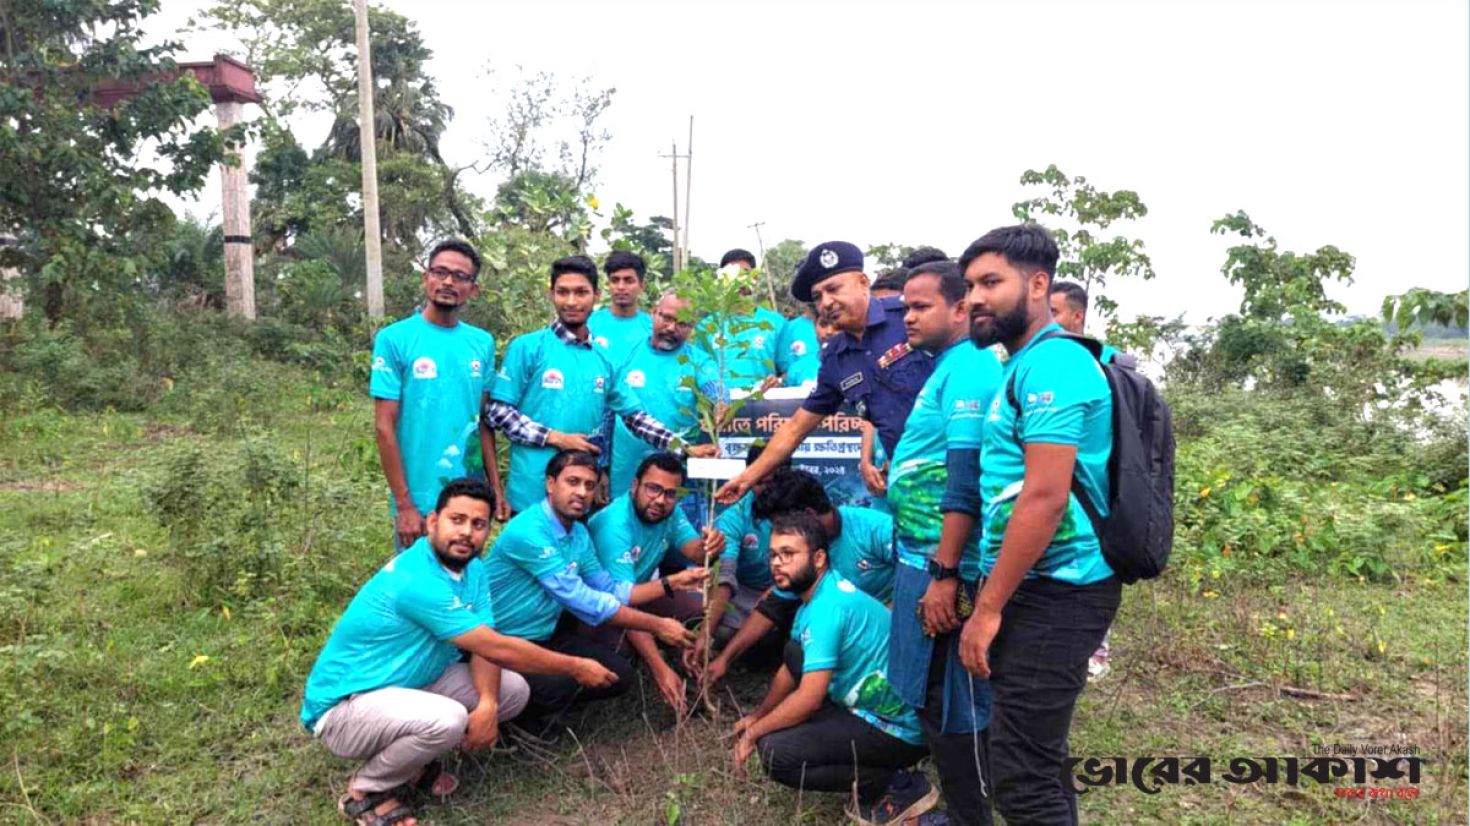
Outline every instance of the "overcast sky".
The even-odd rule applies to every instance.
[[[709,260],[731,246],[757,247],[750,225],[760,220],[765,241],[935,244],[954,256],[983,231],[1012,221],[1010,204],[1030,195],[1017,181],[1024,170],[1054,164],[1105,189],[1135,189],[1150,209],[1147,219],[1115,229],[1145,242],[1159,277],[1151,283],[1117,280],[1109,289],[1124,315],[1185,313],[1196,323],[1234,310],[1240,298],[1219,273],[1228,240],[1208,233],[1213,219],[1243,208],[1287,249],[1307,251],[1332,243],[1357,257],[1356,284],[1333,292],[1355,313],[1375,313],[1384,295],[1419,285],[1449,291],[1467,287],[1470,219],[1470,20],[1465,2],[954,2],[443,2],[391,0],[385,4],[415,21],[436,56],[430,65],[443,97],[457,111],[444,146],[452,164],[477,161],[495,100],[487,94],[486,66],[548,70],[618,88],[604,123],[614,137],[601,157],[597,191],[607,209],[618,200],[643,217],[670,212],[669,142],[686,143],[689,115],[695,116],[691,248]],[[171,32],[205,4],[193,0],[166,0],[152,33]],[[229,38],[198,34],[186,39],[186,58],[204,59]],[[303,122],[300,137],[309,147],[321,142],[326,124]],[[217,210],[216,180],[194,210]],[[487,175],[469,184],[487,195],[498,181]]]

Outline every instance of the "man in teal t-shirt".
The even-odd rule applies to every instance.
[[[597,296],[597,269],[586,256],[568,256],[551,264],[551,296],[558,318],[548,327],[515,338],[508,347],[482,418],[488,427],[504,430],[512,441],[507,497],[512,511],[521,512],[534,507],[544,495],[544,470],[552,455],[559,449],[602,453],[608,439],[604,436],[609,412],[619,415],[632,433],[659,449],[687,450],[690,455],[714,455],[713,445],[691,446],[643,409],[639,398],[627,388],[613,381],[613,369],[604,354],[593,348],[586,323]]]
[[[1049,232],[1033,223],[995,229],[971,244],[959,261],[968,285],[972,341],[981,348],[1000,343],[1010,355],[984,424],[981,454],[981,569],[986,577],[961,635],[960,655],[967,671],[989,679],[993,700],[989,740],[995,808],[1007,822],[1076,823],[1075,791],[1062,778],[1073,708],[1085,683],[1088,658],[1101,642],[1121,600],[1121,585],[1104,559],[1093,527],[1073,492],[1074,481],[1105,518],[1109,501],[1108,463],[1112,442],[1112,400],[1107,380],[1091,352],[1074,341],[1053,337],[1062,329],[1053,322],[1048,299],[1059,251]]]
[[[686,440],[693,441],[699,434],[694,384],[711,398],[718,393],[718,374],[709,355],[687,343],[693,326],[678,319],[689,303],[670,292],[661,297],[655,306],[653,331],[631,347],[620,363],[615,363],[613,383],[639,399],[645,411]],[[611,462],[610,489],[614,496],[628,490],[636,467],[656,449],[637,436],[620,419],[614,426]]]
[[[655,580],[662,561],[673,554],[684,565],[705,566],[706,562],[718,559],[725,546],[725,537],[711,528],[697,532],[677,504],[677,495],[685,480],[684,462],[670,453],[655,453],[646,457],[636,470],[632,486],[586,522],[599,564],[615,582],[631,590]],[[664,698],[675,708],[681,710],[685,694],[683,679],[667,664],[650,635],[635,632],[626,634],[626,643],[636,650],[649,669]],[[639,604],[642,611],[686,622],[700,616],[704,603],[699,592],[675,592],[673,585],[664,590],[661,579],[656,583],[661,590],[653,600]],[[580,632],[616,648],[625,637],[617,628],[593,628],[584,624]]]
[[[1001,364],[993,349],[977,349],[970,341],[965,281],[954,262],[943,260],[918,264],[904,283],[905,324],[911,346],[936,355],[935,369],[917,396],[888,467],[887,502],[895,517],[899,565],[895,574],[889,676],[897,694],[916,709],[937,770],[950,821],[960,826],[989,823],[989,805],[982,792],[984,774],[975,754],[989,715],[989,686],[966,672],[957,654],[962,607],[973,598],[980,566],[976,521],[980,510],[978,474],[984,417],[1001,380]]]
[[[750,554],[751,559],[768,554],[773,519],[782,514],[797,512],[812,514],[829,537],[828,557],[833,570],[883,603],[891,596],[895,565],[892,518],[885,513],[868,508],[855,506],[834,507],[820,481],[807,471],[785,468],[769,476],[754,495],[748,518],[763,526],[759,554]],[[734,635],[704,673],[705,681],[721,680],[733,662],[764,639],[788,633],[798,605],[790,593],[777,589],[764,595],[754,610],[746,611]]]
[[[785,660],[759,707],[735,724],[734,761],[738,767],[756,750],[769,777],[785,786],[817,791],[846,792],[856,787],[856,808],[847,814],[861,822],[897,823],[930,809],[938,797],[921,773],[909,771],[926,753],[915,714],[894,692],[887,679],[889,612],[882,604],[830,568],[826,533],[814,515],[795,511],[776,517],[771,534],[770,563],[776,584],[800,597]]]
[[[478,412],[494,383],[495,341],[491,333],[457,320],[462,307],[478,293],[479,256],[472,247],[460,241],[446,241],[432,249],[422,280],[425,297],[424,310],[380,330],[374,339],[369,391],[375,405],[376,439],[380,459],[390,491],[390,515],[395,522],[394,545],[399,551],[424,533],[424,520],[445,481],[465,476],[487,477],[499,504],[504,498],[495,457],[494,433],[478,427]]]
[[[656,583],[633,584],[615,579],[602,567],[584,520],[602,475],[592,454],[578,451],[557,451],[543,471],[543,501],[509,520],[487,556],[486,567],[491,595],[497,606],[497,627],[506,634],[537,642],[552,650],[596,660],[620,675],[619,685],[592,693],[559,676],[528,676],[531,691],[526,729],[539,736],[546,731],[560,713],[575,701],[599,700],[617,696],[626,690],[632,664],[612,647],[577,633],[575,623],[562,622],[564,611],[590,626],[612,625],[619,628],[647,633],[670,645],[688,647],[694,636],[677,620],[652,615],[631,606],[648,602],[673,590],[698,590],[709,577],[703,568],[689,569]]]
[[[612,365],[618,366],[634,346],[648,339],[653,327],[651,315],[640,308],[640,300],[644,290],[646,263],[642,257],[629,251],[617,250],[608,255],[602,267],[607,279],[610,302],[592,313],[587,322],[594,345],[604,353]]]
[[[610,683],[616,676],[594,661],[561,655],[496,632],[485,567],[479,557],[490,528],[492,495],[483,481],[460,478],[445,484],[427,517],[427,534],[391,560],[363,585],[338,621],[307,678],[299,720],[338,757],[364,761],[351,778],[342,804],[352,817],[388,813],[404,804],[390,791],[415,780],[438,794],[449,794],[457,783],[452,777],[421,777],[427,764],[457,746],[488,749],[498,737],[498,722],[516,717],[528,703],[527,680],[513,671],[556,673],[594,690]],[[462,651],[471,653],[467,663],[461,661]]]

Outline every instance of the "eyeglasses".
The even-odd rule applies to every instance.
[[[427,269],[428,274],[439,279],[450,279],[459,284],[474,284],[477,280],[477,275],[443,267],[438,266]]]
[[[644,482],[642,487],[645,494],[655,499],[663,499],[670,502],[675,501],[678,497],[678,488],[666,488],[653,482]]]
[[[783,566],[788,565],[796,559],[798,555],[809,553],[809,550],[793,551],[772,550],[769,555],[770,562],[778,562]]]

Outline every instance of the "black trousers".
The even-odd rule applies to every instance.
[[[1023,581],[1003,610],[1001,626],[989,650],[993,707],[989,736],[994,805],[1009,826],[1078,823],[1076,796],[1072,786],[1063,778],[1063,767],[1068,755],[1068,736],[1075,703],[1086,683],[1088,657],[1097,649],[1115,614],[1121,598],[1121,584],[1114,578],[1081,587],[1042,577]]]
[[[877,800],[888,787],[895,771],[915,766],[928,753],[925,747],[908,743],[877,728],[843,707],[825,700],[818,711],[798,725],[765,735],[757,741],[758,751],[769,778],[785,786],[817,791],[846,792],[856,783],[860,802],[867,803]],[[787,645],[785,663],[799,681],[801,673],[801,648],[793,641]]]
[[[938,775],[946,811],[951,822],[963,826],[991,826],[993,819],[989,794],[990,771],[988,757],[987,732],[959,733],[943,733],[944,681],[949,654],[951,638],[960,632],[937,635],[930,661],[924,706],[916,711]]]
[[[622,695],[630,688],[634,676],[633,663],[609,646],[576,634],[576,623],[570,614],[564,614],[551,638],[536,643],[551,650],[571,656],[594,659],[616,674],[619,679],[609,687],[595,689],[582,686],[569,676],[524,674],[530,689],[530,699],[524,712],[516,723],[533,734],[541,735],[559,715],[575,703],[608,699]]]

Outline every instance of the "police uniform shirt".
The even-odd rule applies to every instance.
[[[864,337],[860,340],[845,331],[837,332],[826,344],[815,388],[803,403],[804,409],[821,416],[837,413],[845,401],[862,417],[874,424],[880,442],[889,455],[893,454],[918,393],[934,369],[934,356],[908,345],[903,320],[905,309],[899,296],[870,299]]]

